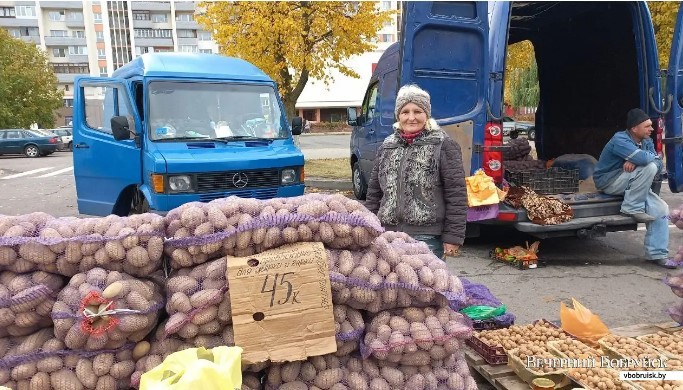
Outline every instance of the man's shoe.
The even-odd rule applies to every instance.
[[[678,267],[671,265],[667,264],[668,260],[669,259],[659,259],[655,260],[651,260],[651,262],[661,267],[663,267],[669,269],[675,269]]]
[[[645,213],[637,213],[631,214],[622,212],[619,214],[633,218],[635,220],[640,223],[644,223],[651,222],[656,220],[656,218],[649,215]]]

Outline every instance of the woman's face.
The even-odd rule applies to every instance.
[[[406,133],[412,133],[420,131],[424,129],[427,120],[427,116],[424,110],[423,110],[417,105],[413,103],[409,103],[403,106],[399,112],[399,124],[402,131]]]

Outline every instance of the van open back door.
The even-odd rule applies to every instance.
[[[487,2],[473,1],[409,1],[403,3],[401,30],[400,59],[400,86],[413,82],[431,94],[432,115],[446,132],[460,144],[462,150],[464,167],[466,174],[482,166],[482,150],[473,151],[473,144],[483,145],[483,131],[474,131],[474,129],[483,129],[486,123],[486,91],[488,87],[489,75],[488,28]]]
[[[666,123],[665,138],[662,140],[666,157],[666,164],[669,186],[672,192],[683,192],[683,75],[683,5],[679,10],[675,28],[673,38],[668,69],[667,84],[668,93],[673,96],[672,105],[666,116]]]

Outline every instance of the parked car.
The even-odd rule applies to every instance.
[[[72,133],[72,128],[68,127],[62,127],[50,130],[53,133],[59,136],[63,145],[63,149],[71,151],[73,150],[73,146],[72,142],[73,138]]]
[[[510,117],[509,116],[505,116],[504,118],[503,116],[503,136],[511,136],[512,139],[516,138],[516,136],[512,137],[511,134],[515,129],[516,127],[516,121]]]
[[[535,128],[535,124],[530,122],[519,122],[515,122],[515,126],[514,130],[510,134],[510,138],[514,139],[521,135],[526,135],[529,140],[535,140],[535,134],[536,130]]]
[[[45,156],[54,153],[60,146],[59,136],[55,135],[45,135],[40,131],[21,129],[0,129],[0,154],[23,154],[29,157],[34,157]]]

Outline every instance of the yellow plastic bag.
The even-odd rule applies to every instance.
[[[499,191],[492,178],[485,174],[482,169],[478,169],[473,176],[465,177],[466,182],[467,192],[468,206],[472,207],[497,204],[500,202]]]
[[[242,348],[221,346],[212,349],[194,348],[176,352],[170,355],[158,366],[142,375],[140,383],[140,390],[184,390],[188,389],[205,390],[231,390],[240,389],[242,384],[241,359]]]
[[[573,309],[569,308],[562,301],[560,310],[561,328],[581,341],[589,345],[594,347],[598,346],[597,341],[601,338],[609,334],[609,330],[599,317],[593,313],[579,302],[572,297]]]

